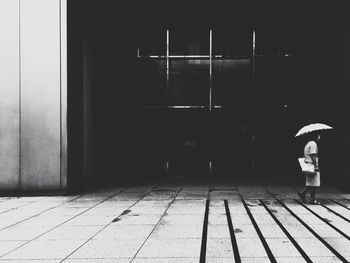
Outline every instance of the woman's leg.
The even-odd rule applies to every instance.
[[[298,194],[299,196],[302,200],[304,203],[306,200],[306,194],[309,190],[310,192],[310,187],[308,186],[306,186],[303,191]]]
[[[310,196],[312,201],[316,200],[315,199],[315,197],[316,187],[311,187],[310,192]]]
[[[314,204],[320,204],[315,198],[316,187],[312,187],[310,193],[311,199],[311,203]]]
[[[309,186],[305,186],[304,190],[300,193],[305,196],[306,194],[309,190]]]

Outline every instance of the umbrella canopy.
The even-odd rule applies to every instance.
[[[305,126],[299,130],[295,137],[297,137],[301,135],[306,134],[311,132],[320,130],[333,129],[332,127],[325,124],[319,123],[313,123],[315,124],[310,124]]]

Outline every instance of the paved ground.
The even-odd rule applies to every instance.
[[[72,263],[85,262],[181,263],[216,262],[345,262],[350,261],[350,195],[331,188],[322,188],[319,194],[322,205],[303,205],[297,201],[296,188],[289,187],[253,186],[215,183],[217,184],[167,184],[107,189],[91,192],[80,196],[6,197],[0,198],[0,262],[68,262]]]

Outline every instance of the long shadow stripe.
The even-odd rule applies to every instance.
[[[284,204],[281,200],[277,199],[278,202],[293,216],[306,228],[321,242],[337,257],[343,262],[349,263],[348,262],[340,253],[339,253],[330,245],[320,236],[311,228],[300,218]]]
[[[307,262],[312,263],[312,261],[305,252],[299,245],[291,235],[281,223],[267,206],[264,202],[263,200],[260,200],[261,203],[270,215],[281,229],[284,233],[286,235],[296,248],[306,261]]]
[[[339,229],[332,224],[324,218],[319,215],[309,208],[302,203],[300,201],[296,200],[297,202],[309,211],[314,215],[325,223],[336,231],[343,236],[349,240],[350,240],[350,237]]]
[[[200,255],[200,263],[205,263],[206,259],[206,255],[207,239],[208,224],[209,210],[209,201],[207,198],[206,203],[206,205],[204,217],[203,228],[202,235],[202,239]]]
[[[333,202],[349,210],[350,210],[350,208],[343,204],[338,202],[339,201],[331,200]]]
[[[337,212],[327,206],[322,204],[322,206],[339,217],[346,221],[350,223],[350,220],[347,218],[343,216]]]
[[[235,260],[236,263],[240,263],[241,261],[241,260],[238,248],[236,239],[232,222],[232,220],[227,200],[224,200],[225,207],[228,224],[229,229],[230,233],[231,241],[232,246]]]
[[[269,258],[272,263],[277,263],[277,262],[263,235],[256,222],[244,199],[242,199],[243,204],[253,225],[262,243]]]

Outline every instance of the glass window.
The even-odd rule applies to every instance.
[[[176,29],[174,30],[170,30],[170,55],[209,55],[210,40],[209,37],[209,29],[205,30],[184,30]]]
[[[170,65],[170,77],[168,93],[170,105],[209,105],[209,60],[205,59],[172,59]]]
[[[138,56],[161,56],[161,55],[165,56],[167,48],[166,47],[166,30],[150,31],[144,30],[139,36],[139,45],[138,50],[137,52]]]
[[[138,62],[138,70],[137,85],[135,85],[135,96],[137,100],[138,105],[143,106],[166,106],[166,80],[165,67],[166,61],[163,59],[140,59]]]
[[[249,85],[251,77],[251,66],[250,59],[213,59],[213,78],[212,83],[213,97],[213,101],[214,105],[221,105],[226,108],[227,107],[234,107],[235,105],[242,104],[239,102],[245,101],[248,93],[251,92]]]
[[[273,56],[290,56],[295,54],[296,48],[296,39],[297,35],[295,31],[286,29],[282,31],[266,31],[256,30],[256,55]]]
[[[245,31],[235,31],[229,30],[225,31],[215,30],[213,32],[213,55],[221,55],[225,57],[247,57],[251,56],[252,52],[252,31],[248,29]]]

